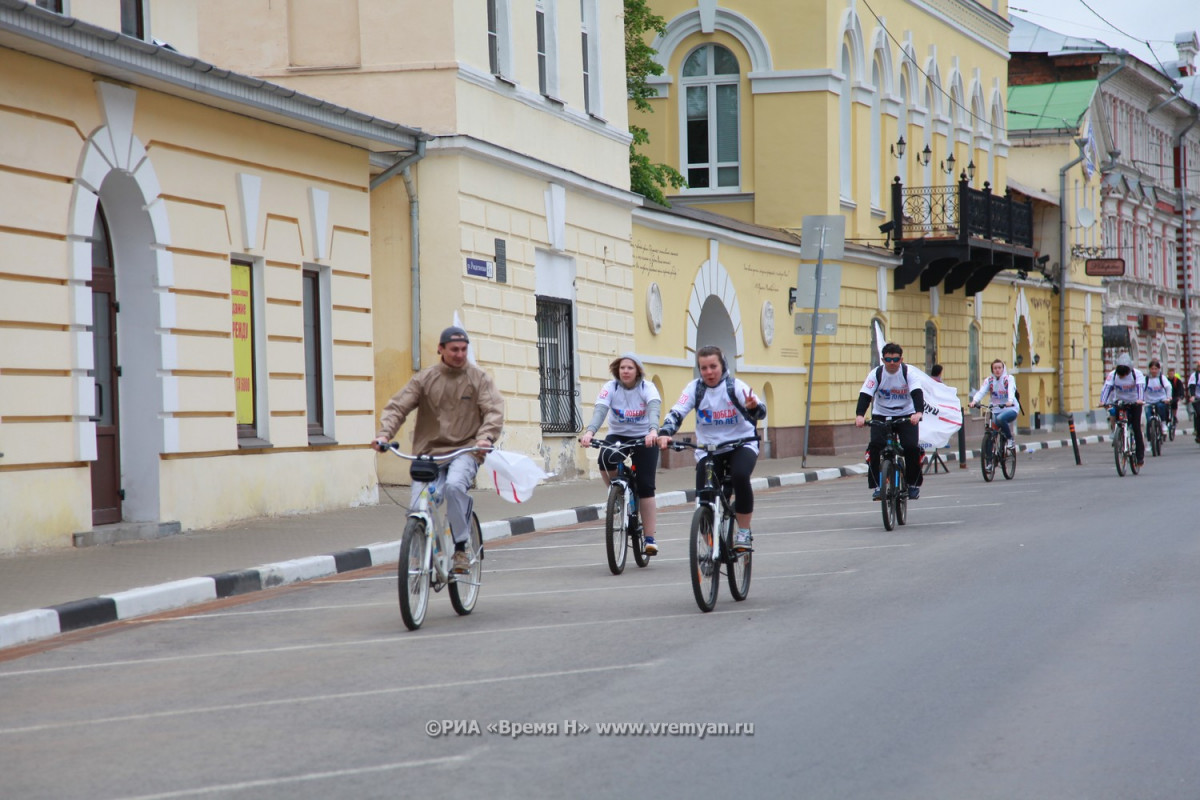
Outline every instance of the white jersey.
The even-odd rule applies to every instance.
[[[992,404],[1004,406],[1013,405],[1020,412],[1019,404],[1016,398],[1016,389],[1015,380],[1011,374],[1005,372],[997,379],[994,374],[988,377],[972,398],[972,402],[978,403],[984,395],[990,392]]]
[[[649,420],[648,409],[650,404],[655,401],[661,403],[661,398],[654,384],[647,380],[641,380],[632,388],[626,388],[617,380],[613,379],[604,384],[597,397],[596,406],[608,406],[608,427],[609,433],[622,436],[645,436],[652,427],[657,427],[658,419]]]
[[[1102,388],[1100,401],[1103,406],[1115,402],[1135,402],[1140,401],[1144,398],[1145,386],[1145,379],[1142,373],[1135,369],[1131,369],[1129,374],[1123,378],[1116,375],[1115,369],[1109,373]]]
[[[905,369],[903,363],[900,370],[893,374],[889,373],[886,368],[871,369],[859,393],[873,397],[873,415],[882,417],[909,416],[916,412],[911,394],[913,390],[921,389],[920,379],[923,373],[914,368]],[[880,376],[877,385],[876,380],[877,371]]]
[[[1147,403],[1164,402],[1170,402],[1172,395],[1172,386],[1169,380],[1160,372],[1159,376],[1155,377],[1146,376],[1145,381],[1145,389],[1144,398]]]
[[[706,387],[698,409],[695,400],[697,386],[701,379],[694,379],[686,386],[677,402],[670,411],[668,417],[680,421],[692,410],[696,409],[696,442],[701,445],[726,443],[755,436],[756,427],[731,401],[724,380],[715,387]],[[751,390],[747,384],[735,378],[733,382],[734,390],[739,398],[745,398]],[[758,454],[757,441],[744,445]],[[706,454],[696,451],[697,461]]]

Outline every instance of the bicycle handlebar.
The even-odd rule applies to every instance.
[[[492,447],[485,448],[476,446],[465,447],[450,453],[438,455],[421,455],[404,453],[399,450],[398,444],[394,442],[389,442],[385,449],[391,452],[395,455],[406,460],[415,461],[419,459],[428,459],[437,462],[443,462],[451,460],[461,455],[476,452],[489,452],[496,448]]]
[[[759,441],[759,436],[755,436],[721,443],[713,443],[701,445],[686,441],[672,441],[669,446],[671,450],[680,451],[686,448],[703,451],[712,454],[719,450],[726,448],[735,448],[743,446],[747,444]]]
[[[890,425],[913,424],[908,416],[901,416],[887,419],[877,419],[873,417],[867,421],[867,424],[879,427],[885,427]]]

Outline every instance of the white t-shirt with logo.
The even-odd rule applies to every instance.
[[[998,378],[993,374],[989,376],[973,397],[971,401],[979,403],[984,394],[990,392],[992,405],[1008,406],[1010,402],[1019,410],[1019,405],[1015,396],[1015,378],[1009,373],[1005,372]]]
[[[921,389],[920,377],[923,373],[911,367],[905,370],[903,363],[900,369],[892,375],[885,367],[878,369],[871,369],[859,393],[873,396],[873,415],[882,417],[909,416],[916,412],[911,393],[914,389]],[[876,378],[877,370],[881,374],[877,385]]]
[[[1102,406],[1114,402],[1136,402],[1143,399],[1145,388],[1145,379],[1142,373],[1135,369],[1131,369],[1128,375],[1123,378],[1117,375],[1114,369],[1109,373],[1103,386],[1100,399]]]
[[[1147,403],[1166,402],[1170,401],[1172,394],[1172,386],[1169,380],[1161,373],[1156,377],[1146,376],[1145,383],[1145,391],[1144,398]]]
[[[696,442],[702,445],[723,443],[753,437],[756,431],[755,427],[731,401],[724,380],[715,387],[706,387],[698,409],[694,400],[700,378],[688,383],[671,412],[680,421],[692,410],[696,409]],[[735,378],[734,390],[739,398],[745,398],[751,391],[749,385]],[[757,442],[752,442],[744,445],[759,453]],[[697,450],[697,461],[704,455]]]
[[[658,420],[648,420],[648,404],[653,401],[661,401],[660,395],[652,382],[642,379],[632,388],[627,389],[617,380],[613,379],[605,383],[598,394],[596,405],[609,406],[608,427],[609,433],[622,436],[645,436],[651,427],[657,427]]]

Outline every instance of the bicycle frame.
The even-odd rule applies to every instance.
[[[650,561],[645,551],[644,531],[639,520],[639,500],[636,489],[637,483],[637,465],[632,459],[633,450],[640,445],[634,442],[611,442],[591,440],[590,447],[616,455],[621,460],[609,471],[609,496],[605,511],[605,526],[606,554],[610,571],[615,575],[624,571],[628,548],[633,550],[635,561],[639,567],[646,567]],[[614,508],[614,491],[619,492],[620,500],[619,508]]]

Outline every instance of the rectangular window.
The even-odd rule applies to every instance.
[[[584,96],[584,108],[586,112],[591,113],[592,109],[591,102],[591,96],[588,39],[588,32],[586,27],[581,31],[582,49],[582,73]]]
[[[232,336],[234,352],[234,374],[236,405],[236,418],[239,439],[257,438],[257,392],[253,305],[254,301],[252,264],[234,261],[231,265],[232,291]]]
[[[570,300],[537,296],[536,301],[536,315],[541,393],[540,398],[542,431],[546,433],[572,433],[579,429],[574,376],[572,307]]]
[[[536,9],[536,24],[537,56],[539,83],[539,90],[542,95],[548,95],[548,79],[547,46],[545,11],[540,1]]]
[[[324,435],[324,421],[322,359],[321,346],[322,339],[320,275],[318,271],[305,269],[303,273],[303,305],[306,394],[309,437]]]
[[[147,40],[148,36],[147,13],[145,0],[120,0],[121,33],[138,39]]]
[[[61,14],[65,13],[64,4],[65,0],[36,0],[36,5],[41,8],[57,13]]]
[[[497,0],[487,0],[487,19],[488,41],[489,67],[491,73],[496,76],[501,75],[499,55],[499,34]]]
[[[582,57],[582,75],[584,94],[584,111],[594,117],[601,118],[604,111],[600,85],[601,71],[598,30],[596,24],[596,0],[580,0],[581,39]]]

